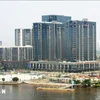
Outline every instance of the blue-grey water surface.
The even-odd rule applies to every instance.
[[[23,84],[19,85],[0,85],[0,100],[100,100],[100,89],[94,88],[79,88],[75,89],[75,92],[65,92],[67,93],[58,92],[42,91],[37,90],[39,91],[37,91],[33,85]],[[2,94],[1,91],[3,89],[4,89],[6,90],[6,94]]]

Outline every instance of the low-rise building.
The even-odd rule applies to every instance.
[[[27,68],[27,62],[31,61],[32,59],[33,61],[33,48],[34,47],[30,46],[26,45],[28,46],[0,46],[0,68],[4,67],[2,68],[7,67],[7,69],[20,68]]]
[[[5,61],[17,61],[30,60],[28,61],[33,60],[33,48],[34,47],[30,46],[26,45],[28,46],[0,46],[0,60]]]
[[[64,72],[77,72],[92,71],[99,70],[99,62],[95,61],[86,61],[74,62],[70,62],[62,61],[64,62],[50,61],[30,61],[31,67],[31,69],[35,70],[44,71],[49,71]]]

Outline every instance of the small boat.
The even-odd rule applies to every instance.
[[[55,91],[68,92],[74,92],[76,90],[74,89],[66,88],[68,89],[64,88],[49,88],[41,87],[37,87],[36,90],[44,90],[51,91]]]

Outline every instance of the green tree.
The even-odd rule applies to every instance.
[[[80,84],[81,83],[80,80],[74,80],[75,84]]]
[[[19,79],[18,77],[14,77],[13,79],[12,77],[12,81],[16,82],[20,80]]]
[[[5,80],[5,78],[2,78],[3,83]]]

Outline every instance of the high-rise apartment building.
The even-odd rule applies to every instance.
[[[34,23],[33,24],[33,34],[32,39],[33,37],[33,42],[34,60],[57,60],[74,61],[85,61],[96,60],[96,22],[89,21],[86,19],[81,20],[83,21],[75,20],[71,20],[71,17],[58,15],[43,15],[42,17],[42,21],[46,21],[48,22]]]
[[[33,51],[34,53],[33,52],[34,56],[34,60],[61,60],[62,58],[62,45],[63,47],[62,40],[62,36],[64,28],[62,23],[60,22],[53,21],[51,22],[47,22],[33,23],[33,37],[32,35],[33,39],[33,49],[34,47]]]
[[[32,45],[32,29],[15,29],[15,45],[18,46]]]
[[[72,20],[67,22],[66,25],[66,29],[67,31],[66,36],[63,37],[65,37],[67,41],[66,44],[67,42],[66,49],[66,53],[64,57],[64,59],[68,60],[69,61],[83,61],[96,60],[96,22],[92,22],[85,19],[81,20],[83,21],[77,21],[79,20],[73,21]]]
[[[42,21],[52,22],[53,21],[62,22],[64,24],[69,20],[71,20],[71,16],[58,15],[43,15],[42,17]]]
[[[63,26],[64,28],[62,38],[62,60],[67,60],[66,56],[67,54],[67,50],[68,52],[67,48],[67,44],[69,44],[67,40],[66,33],[67,35],[66,24],[67,22],[71,20],[71,16],[57,15],[43,15],[42,17],[42,21],[46,21],[50,22],[55,21],[60,22],[64,24]]]

